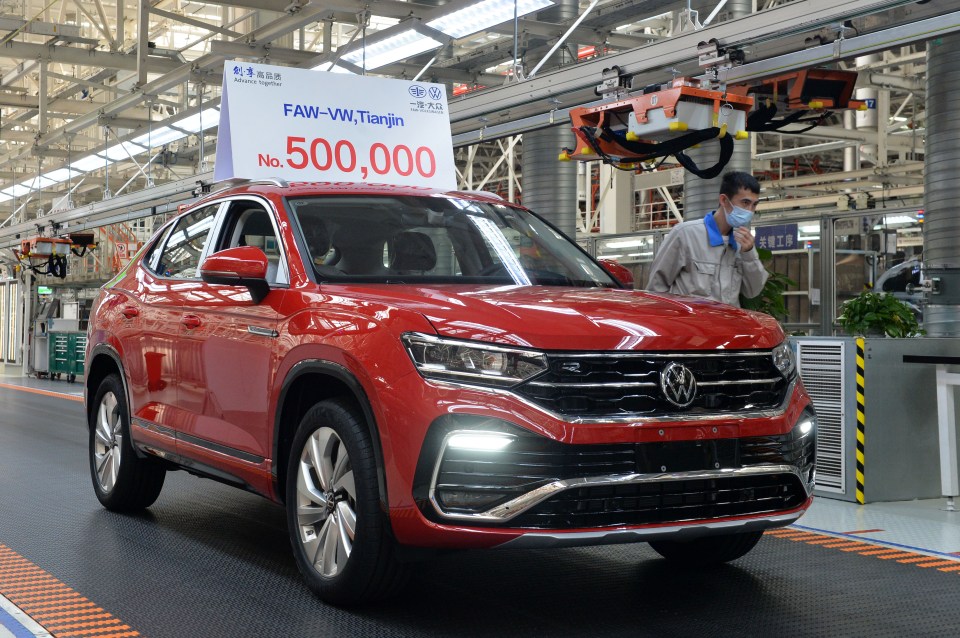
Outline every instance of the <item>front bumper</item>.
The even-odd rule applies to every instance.
[[[802,506],[788,512],[755,517],[624,529],[571,532],[555,532],[533,531],[525,532],[497,546],[497,548],[518,549],[539,549],[657,541],[662,540],[685,541],[708,536],[759,531],[790,525],[802,516],[812,501],[812,495]]]
[[[816,424],[812,409],[798,411],[793,427],[784,433],[735,437],[695,438],[683,440],[601,444],[568,444],[530,432],[505,421],[460,415],[439,418],[425,440],[414,484],[414,495],[421,515],[434,524],[445,526],[466,526],[518,532],[525,530],[607,530],[615,528],[680,525],[758,517],[774,520],[788,512],[803,511],[813,491],[815,472]],[[471,431],[507,441],[497,450],[451,444]]]

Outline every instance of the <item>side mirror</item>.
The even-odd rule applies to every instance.
[[[599,258],[598,261],[604,269],[626,288],[634,289],[634,277],[632,273],[629,269],[613,259],[607,258]]]
[[[261,249],[251,246],[242,246],[223,250],[211,255],[200,264],[200,276],[205,283],[236,286],[244,286],[249,290],[254,302],[259,304],[270,290],[266,277],[268,268],[268,258]]]

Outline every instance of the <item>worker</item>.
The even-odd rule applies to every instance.
[[[682,222],[673,228],[665,238],[652,264],[647,290],[681,295],[705,297],[739,307],[739,297],[753,298],[761,293],[768,275],[754,248],[754,240],[749,227],[759,199],[760,184],[749,172],[727,172],[722,179],[719,198],[719,207],[701,219]]]

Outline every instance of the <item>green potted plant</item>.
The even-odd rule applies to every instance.
[[[843,303],[841,307],[842,312],[837,322],[848,335],[904,337],[913,337],[925,334],[909,306],[892,295],[868,290],[861,292],[858,296]]]
[[[741,295],[740,299],[741,307],[745,309],[766,313],[772,316],[781,322],[787,319],[788,313],[785,303],[784,293],[788,287],[797,283],[785,275],[775,272],[770,267],[773,256],[772,250],[755,247],[758,252],[758,256],[768,272],[768,278],[760,294],[753,298],[747,298]]]

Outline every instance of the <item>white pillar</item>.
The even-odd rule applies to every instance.
[[[634,205],[633,198],[633,172],[618,170],[606,164],[601,164],[599,177],[600,181],[600,203],[598,207],[600,223],[600,232],[607,234],[633,232]]]
[[[31,358],[30,354],[31,344],[30,336],[32,328],[32,299],[33,275],[30,271],[26,271],[23,282],[20,288],[22,304],[18,304],[18,309],[22,308],[22,314],[20,319],[21,331],[21,360],[24,377],[30,373],[30,364]]]

